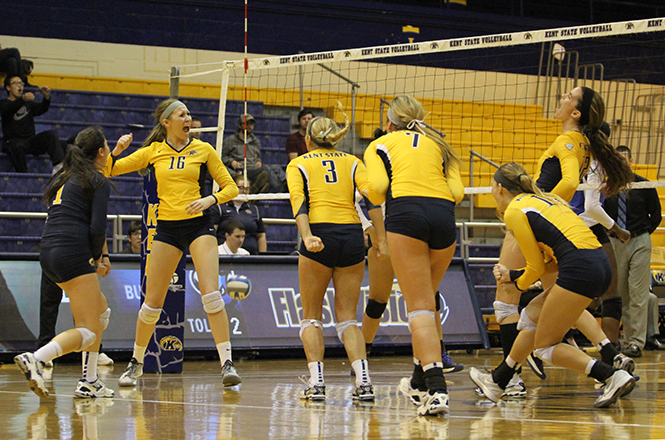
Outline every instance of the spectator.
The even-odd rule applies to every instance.
[[[625,191],[606,199],[604,206],[606,211],[619,226],[630,231],[631,239],[625,243],[615,237],[610,238],[617,259],[618,290],[622,297],[622,311],[624,338],[627,345],[622,352],[628,357],[640,357],[645,346],[647,334],[647,321],[650,278],[651,241],[650,236],[661,222],[661,208],[658,194],[655,188],[637,189]],[[630,149],[620,145],[617,150],[632,168],[633,162]],[[648,181],[634,173],[634,182]]]
[[[24,63],[27,61],[22,60],[19,50],[16,48],[9,48],[3,49],[0,44],[0,72],[4,72],[7,78],[17,76],[24,82],[26,87],[33,87],[33,85],[29,84],[28,85],[27,74],[31,72],[25,72],[24,67]]]
[[[314,117],[312,110],[304,109],[299,112],[297,117],[298,121],[298,130],[287,138],[286,145],[286,151],[290,161],[299,156],[307,153],[308,152],[305,140],[306,130],[309,123]]]
[[[230,220],[224,228],[226,241],[218,247],[219,255],[251,255],[248,251],[242,247],[246,234],[244,225],[238,221],[234,220]]]
[[[192,129],[202,128],[202,124],[200,119],[192,116],[191,128]],[[200,139],[202,133],[198,131],[190,131],[189,136],[191,137],[189,138]]]
[[[665,350],[665,345],[657,338],[660,334],[659,329],[659,301],[657,296],[650,291],[648,301],[647,334],[646,342],[644,348],[646,350]]]
[[[139,221],[132,221],[129,227],[128,232],[128,242],[126,246],[120,253],[123,254],[141,254],[142,228],[142,223]]]
[[[253,180],[264,172],[267,174],[269,185],[275,191],[280,192],[284,190],[285,175],[280,178],[271,167],[265,166],[262,161],[261,156],[260,140],[253,134],[256,122],[252,115],[248,114],[246,115],[240,115],[237,132],[223,140],[222,160],[232,177],[235,177],[239,172],[243,171],[245,154],[245,137],[244,139],[245,116],[247,121],[247,169],[246,171],[248,179]]]
[[[64,157],[64,150],[60,144],[56,130],[44,131],[36,135],[34,118],[47,112],[50,105],[50,88],[46,86],[41,87],[43,98],[41,102],[36,103],[34,94],[30,92],[23,93],[24,81],[18,76],[7,76],[4,81],[5,89],[8,94],[8,99],[0,100],[0,114],[2,118],[3,144],[3,150],[8,154],[16,172],[24,173],[28,171],[26,161],[27,154],[39,155],[44,153],[48,153],[54,166],[53,175],[61,168]]]
[[[233,220],[239,221],[245,228],[246,233],[243,247],[252,255],[267,251],[267,245],[264,225],[257,206],[241,200],[236,199],[223,204],[212,206],[210,212],[213,224],[217,230],[218,245],[224,243],[225,239],[225,228],[228,223]],[[248,193],[248,187],[242,175],[236,174],[235,181],[241,196]]]

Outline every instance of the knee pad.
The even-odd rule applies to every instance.
[[[100,322],[104,330],[108,327],[111,310],[112,309],[108,308],[100,315]]]
[[[613,318],[620,321],[622,314],[622,298],[619,296],[612,298],[610,298],[602,302],[602,317],[606,317]]]
[[[349,327],[354,325],[357,326],[357,321],[355,320],[351,320],[347,321],[344,321],[336,324],[335,326],[338,336],[338,337],[343,344],[343,339],[343,335],[346,329]]]
[[[372,299],[369,299],[366,306],[365,312],[369,318],[376,319],[380,319],[387,306],[387,303],[382,303]]]
[[[162,308],[154,309],[149,306],[144,302],[140,308],[138,316],[141,321],[149,325],[156,324],[159,320],[161,313]]]
[[[209,314],[214,314],[220,312],[225,308],[225,304],[222,298],[220,291],[216,291],[203,295],[201,297],[203,304],[204,311]]]
[[[441,307],[440,291],[439,293],[438,289],[435,293],[435,305],[436,311],[440,311]]]
[[[535,330],[536,328],[536,323],[535,323],[527,316],[526,308],[521,311],[519,322],[518,320],[517,330]]]
[[[80,352],[84,350],[94,344],[96,340],[96,334],[89,329],[82,327],[80,327],[75,329],[81,333],[82,339],[81,345],[79,349],[74,351]]]
[[[499,324],[508,317],[515,314],[518,314],[518,305],[514,304],[509,304],[504,302],[498,301],[494,301],[493,305],[495,312],[496,319]]]
[[[552,346],[541,348],[536,349],[533,351],[534,355],[541,359],[544,362],[550,365],[552,365],[552,355],[553,351],[556,346],[557,345],[552,345]]]
[[[303,333],[306,328],[310,326],[313,326],[318,328],[321,329],[323,328],[322,323],[321,321],[312,319],[305,319],[301,321],[300,328],[299,336],[302,340]]]
[[[417,317],[417,316],[424,315],[428,316],[432,318],[432,320],[436,321],[435,314],[435,312],[428,310],[416,310],[412,312],[409,312],[408,316],[408,320],[409,328],[411,331],[411,326],[413,319]]]

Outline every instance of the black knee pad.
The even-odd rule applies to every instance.
[[[622,314],[622,299],[620,296],[616,296],[616,297],[608,299],[602,302],[602,317],[613,318],[620,321]]]
[[[387,303],[382,303],[372,299],[369,299],[366,307],[365,312],[367,316],[373,319],[380,319],[383,313],[387,306]]]
[[[441,308],[440,293],[441,292],[437,291],[435,293],[435,301],[436,311],[440,311]]]

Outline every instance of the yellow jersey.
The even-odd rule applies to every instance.
[[[543,154],[538,161],[535,179],[537,186],[544,191],[554,193],[569,202],[572,198],[579,184],[588,171],[591,159],[589,151],[589,139],[583,134],[576,131],[569,131],[557,137],[555,141]]]
[[[186,208],[189,204],[205,196],[203,192],[207,170],[219,185],[221,190],[214,194],[217,204],[226,202],[236,197],[239,192],[237,187],[217,153],[210,144],[196,139],[192,139],[182,150],[177,151],[165,141],[155,142],[121,159],[109,155],[105,172],[105,176],[115,176],[147,168],[153,172],[157,183],[157,194],[159,201],[157,216],[158,220],[183,220],[195,217],[199,217],[204,214],[187,215]]]
[[[520,194],[510,202],[504,213],[504,220],[509,231],[515,237],[526,260],[526,266],[523,273],[516,280],[517,287],[522,290],[526,289],[545,272],[545,262],[553,259],[557,263],[568,251],[580,249],[597,249],[601,246],[595,235],[584,223],[582,219],[567,206],[560,203],[555,203],[533,194]]]
[[[353,155],[338,151],[319,148],[290,161],[286,171],[291,203],[294,217],[304,213],[309,215],[309,223],[323,223],[348,224],[361,223],[355,205],[355,194],[356,188],[368,191],[370,186],[367,177],[367,172],[363,163]]]
[[[364,158],[368,172],[368,178],[372,185],[372,190],[369,195],[372,203],[379,204],[394,198],[412,196],[420,197],[439,198],[459,203],[465,194],[459,167],[453,164],[449,165],[448,176],[444,174],[443,156],[440,147],[433,141],[421,133],[413,131],[397,131],[385,135],[372,142],[365,151]]]

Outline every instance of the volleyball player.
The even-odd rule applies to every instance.
[[[226,387],[238,384],[242,381],[232,362],[228,320],[224,301],[219,290],[219,264],[215,232],[206,209],[213,205],[227,202],[238,195],[238,188],[224,166],[219,156],[210,144],[189,137],[192,119],[186,105],[176,99],[169,99],[159,104],[154,114],[157,124],[143,143],[143,148],[122,159],[116,158],[129,144],[116,146],[108,160],[107,173],[113,176],[148,168],[154,173],[157,183],[157,193],[159,200],[156,232],[152,244],[147,272],[146,296],[138,314],[135,343],[132,358],[119,380],[119,386],[135,386],[142,373],[143,360],[148,343],[158,322],[172,276],[184,252],[188,247],[197,273],[203,306],[207,314],[222,366],[222,382]],[[207,170],[222,189],[214,195],[202,196]]]
[[[46,397],[48,393],[42,374],[44,364],[72,351],[83,351],[83,377],[79,380],[74,395],[81,398],[113,397],[114,393],[97,377],[97,356],[104,329],[108,326],[110,313],[106,299],[101,291],[97,275],[106,276],[110,270],[106,239],[107,210],[111,184],[100,172],[105,167],[109,148],[100,127],[90,127],[81,131],[64,159],[62,169],[48,181],[43,200],[49,205],[47,218],[40,247],[40,261],[44,274],[56,283],[68,295],[75,324],[75,328],[56,335],[51,341],[33,353],[24,353],[15,357],[14,361],[29,381],[31,389],[39,396]],[[118,144],[126,142],[122,137]]]
[[[567,202],[571,200],[581,179],[586,175],[592,155],[608,172],[602,179],[605,192],[613,194],[626,184],[621,172],[613,172],[623,166],[619,163],[621,159],[608,142],[606,135],[599,130],[604,120],[605,105],[601,95],[586,87],[576,87],[570,92],[563,95],[553,117],[562,123],[562,133],[538,160],[535,182],[543,192],[549,192],[560,197]],[[504,357],[508,355],[518,332],[517,325],[519,319],[518,306],[520,299],[520,293],[508,289],[504,284],[498,283],[494,305],[496,319],[500,326],[500,336]],[[506,234],[501,251],[499,263],[511,269],[516,269],[524,266],[525,260],[512,234]],[[512,397],[524,397],[527,390],[518,374],[506,391]],[[615,347],[608,347],[601,353],[606,361],[612,362],[611,358],[619,354]],[[542,364],[536,363],[537,359],[530,357],[530,364],[536,373],[543,379]],[[556,275],[544,275],[543,284],[545,288],[553,284]]]
[[[454,207],[463,197],[464,193],[460,172],[460,160],[443,138],[443,134],[424,123],[425,112],[420,102],[411,96],[398,96],[392,102],[388,111],[387,134],[372,142],[364,154],[371,185],[370,199],[386,203],[386,227],[388,244],[394,269],[409,311],[409,328],[411,332],[415,367],[413,376],[406,390],[409,395],[420,390],[428,390],[427,395],[420,395],[422,404],[417,412],[422,416],[448,412],[448,396],[437,329],[435,293],[452,259],[455,250],[456,234]]]
[[[302,399],[317,401],[325,400],[325,384],[323,372],[324,345],[322,327],[322,306],[331,279],[336,293],[334,302],[337,334],[344,346],[356,377],[356,386],[352,395],[354,400],[373,401],[375,397],[369,373],[363,336],[357,324],[356,315],[365,265],[363,232],[355,205],[355,189],[366,194],[369,188],[365,166],[354,156],[336,150],[335,146],[348,132],[350,125],[348,117],[344,114],[346,123],[341,130],[333,120],[323,117],[314,118],[308,125],[305,140],[309,152],[292,160],[287,167],[287,178],[292,208],[302,239],[299,260],[299,279],[303,316],[300,332],[308,363],[310,377],[301,395]],[[368,212],[376,224],[382,224],[380,209],[376,208]],[[380,248],[386,245],[378,239],[377,244]]]
[[[627,372],[591,358],[582,351],[561,341],[566,332],[576,323],[594,299],[604,294],[610,284],[612,275],[609,260],[595,236],[579,217],[556,195],[543,193],[520,164],[510,163],[504,165],[495,173],[492,185],[492,194],[509,230],[516,240],[526,260],[525,266],[519,270],[509,270],[505,265],[497,264],[493,270],[497,281],[505,290],[518,295],[546,272],[558,269],[556,281],[552,287],[529,303],[519,317],[520,332],[510,353],[492,373],[484,373],[472,367],[470,371],[471,378],[483,391],[486,397],[496,402],[502,397],[503,391],[521,363],[531,351],[546,363],[581,372],[605,384],[602,395],[594,402],[594,407],[606,407],[615,403],[618,398],[632,392],[636,379]]]

